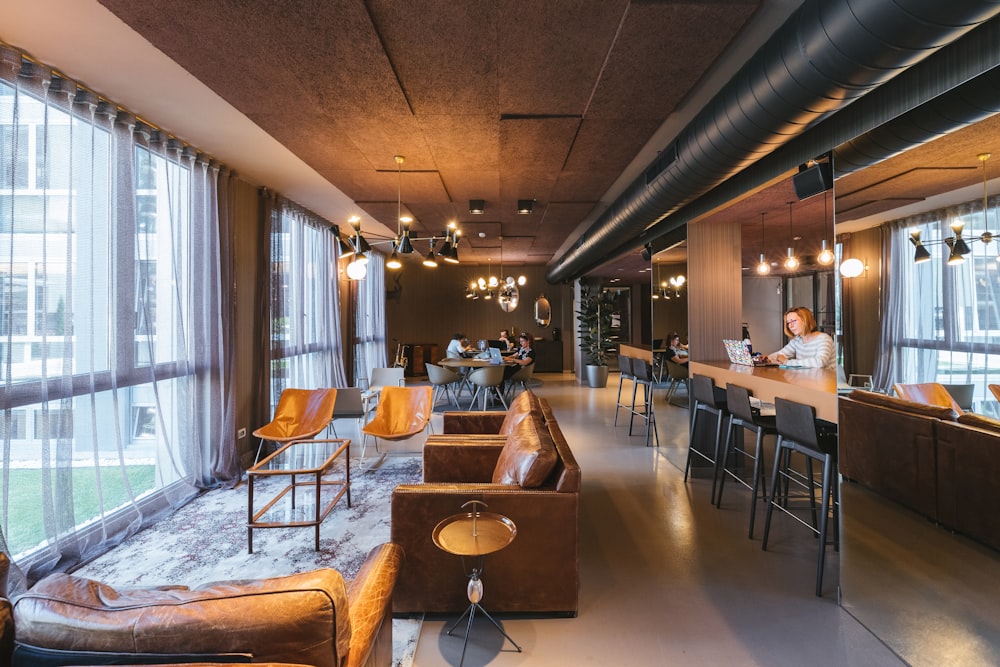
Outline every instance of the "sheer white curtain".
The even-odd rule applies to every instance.
[[[357,307],[354,314],[355,328],[355,376],[358,380],[370,378],[371,369],[387,366],[388,350],[386,336],[385,303],[385,258],[378,252],[370,251],[366,279],[353,282]]]
[[[282,390],[289,387],[307,388],[344,386],[346,382],[340,339],[339,293],[337,288],[336,237],[326,222],[292,203],[279,197],[272,214],[271,247],[271,405],[275,405]]]
[[[231,405],[222,316],[225,298],[220,289],[218,222],[208,201],[218,196],[218,170],[196,162],[194,153],[41,65],[24,60],[13,48],[1,47],[0,61],[11,67],[0,70],[0,220],[0,437],[3,447],[1,546],[18,566],[11,581],[15,592],[48,571],[65,569],[92,558],[194,496],[200,488],[239,479],[234,459],[211,455],[234,438],[224,415]]]

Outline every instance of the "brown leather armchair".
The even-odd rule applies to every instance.
[[[442,520],[461,511],[462,504],[473,499],[487,503],[489,512],[499,513],[513,520],[518,534],[509,546],[486,557],[483,581],[486,589],[483,605],[490,612],[538,613],[575,616],[578,610],[579,568],[579,500],[581,479],[579,467],[546,401],[533,397],[531,390],[520,393],[511,407],[517,418],[498,413],[445,414],[445,435],[429,437],[424,448],[424,484],[398,485],[392,495],[391,540],[402,545],[408,556],[394,595],[393,609],[396,614],[462,612],[469,606],[462,560],[436,547],[431,538],[434,527]],[[477,433],[458,433],[458,421]],[[505,422],[516,422],[504,436]]]
[[[235,661],[311,665],[315,667],[365,667],[392,664],[391,598],[404,555],[399,545],[385,543],[372,550],[355,579],[346,585],[339,572],[327,568],[282,577],[212,583],[193,589],[181,586],[117,590],[98,582],[65,574],[51,574],[13,601],[13,614],[6,598],[0,599],[0,629],[4,630],[0,664],[26,667],[40,664],[61,665],[97,664],[105,653],[109,664],[121,664],[123,656],[129,664],[163,664],[164,658],[177,665]],[[16,629],[16,642],[10,655],[9,630]]]

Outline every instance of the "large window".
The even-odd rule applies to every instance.
[[[344,386],[345,382],[340,342],[339,306],[334,235],[322,220],[286,201],[281,201],[272,211],[270,281],[271,327],[271,406],[275,406],[282,390],[289,387],[308,388]]]
[[[110,105],[76,104],[65,80],[49,94],[39,77],[49,74],[26,63],[22,76],[0,82],[0,302],[0,430],[4,461],[0,546],[31,574],[90,558],[155,516],[165,506],[176,506],[193,496],[211,474],[206,461],[222,432],[212,422],[224,401],[211,393],[225,367],[203,351],[218,337],[220,273],[203,265],[220,260],[196,249],[218,248],[218,221],[191,203],[214,192],[213,172],[172,141]]]
[[[987,384],[1000,382],[1000,265],[998,242],[983,243],[979,238],[988,230],[981,202],[972,202],[889,224],[892,231],[892,258],[885,288],[888,294],[883,341],[890,352],[880,365],[887,385],[897,382],[932,382],[975,385],[974,408],[986,410],[994,404],[987,400]],[[954,227],[959,225],[971,251],[961,261],[949,263],[950,245],[932,243],[955,237]],[[920,230],[923,242],[931,241],[932,257],[930,261],[915,263],[909,236],[913,230]],[[997,201],[989,201],[989,220],[997,220]]]

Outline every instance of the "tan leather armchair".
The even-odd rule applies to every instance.
[[[253,431],[253,436],[259,438],[260,442],[255,460],[259,459],[265,441],[276,442],[279,446],[293,441],[312,438],[324,430],[330,424],[333,414],[338,390],[332,388],[310,389],[289,388],[282,391],[271,421]]]
[[[131,589],[115,589],[95,581],[66,574],[51,574],[13,601],[12,621],[17,641],[12,654],[0,655],[0,664],[27,667],[38,663],[39,652],[65,660],[48,664],[76,665],[82,652],[98,652],[127,657],[134,664],[149,664],[155,657],[167,655],[178,664],[212,663],[236,655],[250,656],[255,663],[303,664],[318,667],[368,667],[392,665],[391,598],[404,557],[401,547],[388,542],[373,549],[356,577],[348,584],[331,568],[266,579],[217,582],[192,589],[184,586]],[[0,600],[0,628],[4,628],[7,599]]]

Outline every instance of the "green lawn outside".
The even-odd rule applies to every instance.
[[[41,484],[43,472],[39,469],[10,469],[8,531],[5,535],[10,553],[17,554],[32,548],[41,543],[45,538],[42,519]],[[94,467],[72,468],[72,484],[75,508],[75,519],[77,526],[98,515],[99,507]],[[106,513],[128,502],[124,480],[113,469],[102,469],[103,500]],[[126,467],[132,493],[137,497],[154,488],[155,465],[135,465]]]

